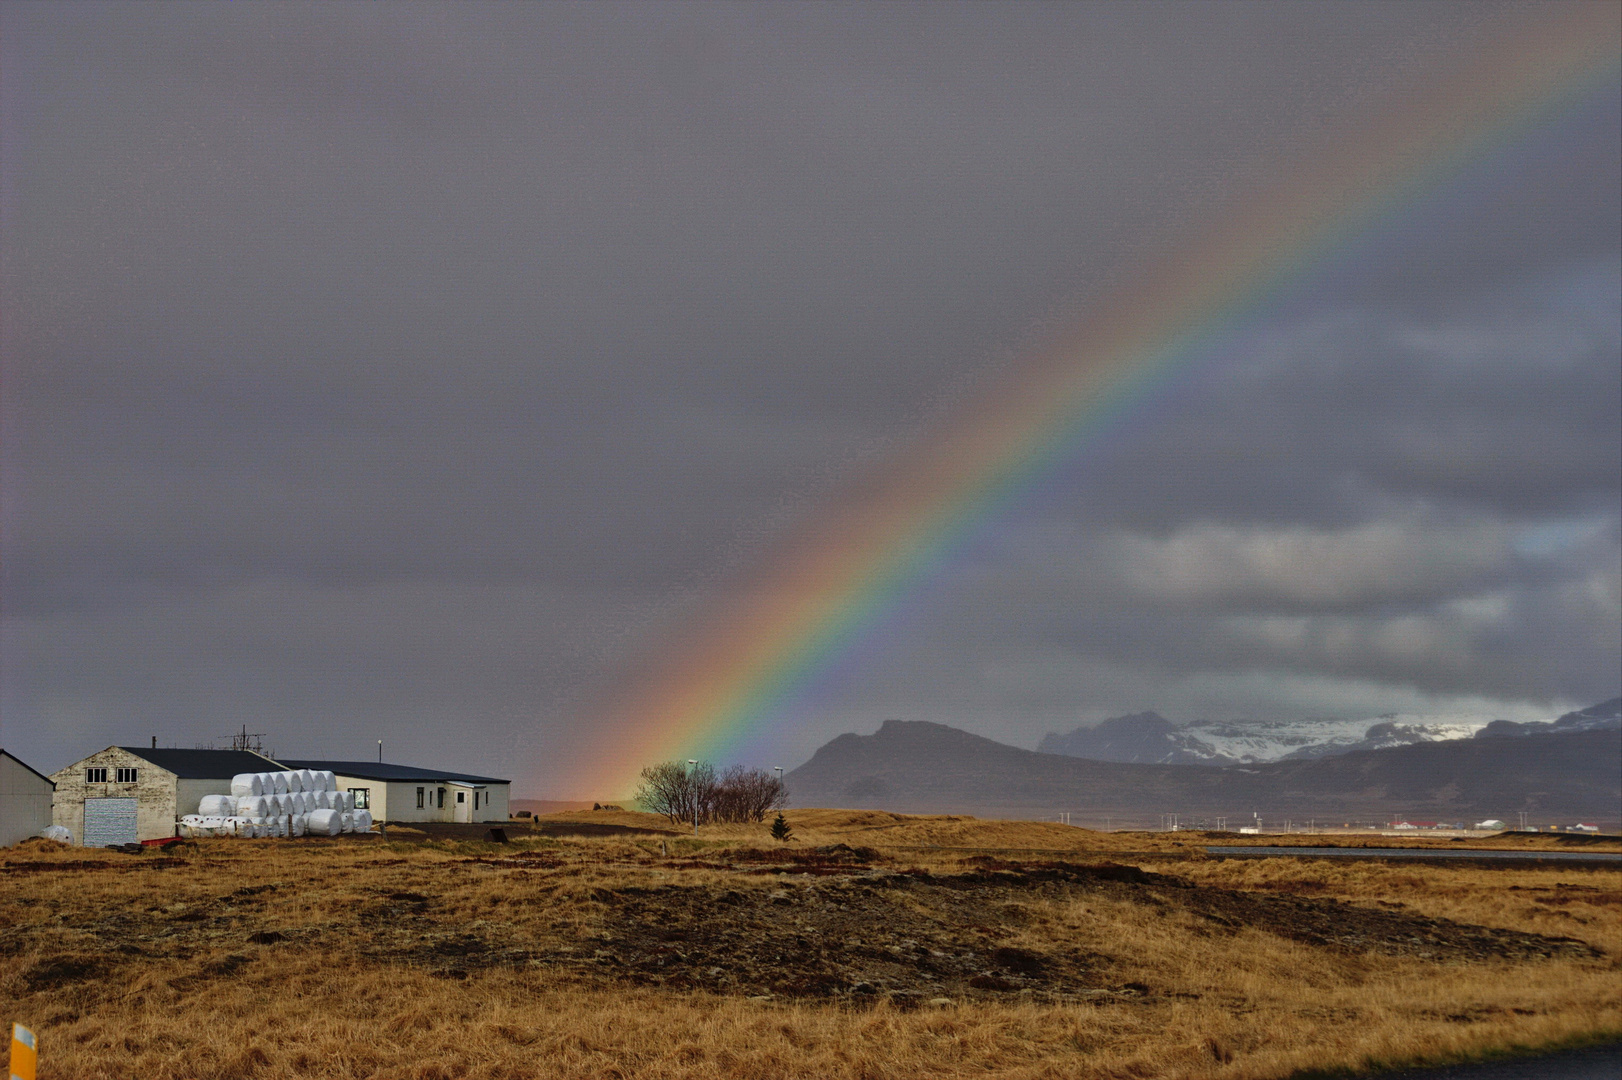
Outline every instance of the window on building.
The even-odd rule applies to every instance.
[[[86,783],[104,783],[108,782],[108,769],[104,767],[86,768]]]
[[[438,808],[443,809],[445,804],[446,789],[442,788],[438,788]]]
[[[369,809],[369,788],[353,788],[348,789],[352,799],[354,809],[358,810],[363,809]]]
[[[478,810],[480,805],[480,793],[476,792],[474,794],[473,809]]]
[[[425,808],[425,795],[426,789],[419,786],[416,790],[416,806],[419,810]]]
[[[116,769],[115,779],[117,783],[136,783],[138,778],[138,769],[121,767]]]
[[[464,803],[465,801],[466,791],[460,791],[456,793],[456,803]]]

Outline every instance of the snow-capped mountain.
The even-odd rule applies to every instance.
[[[1203,720],[1179,726],[1152,712],[1123,716],[1065,734],[1049,733],[1037,747],[1040,752],[1101,760],[1145,764],[1200,764],[1221,766],[1319,758],[1356,751],[1384,749],[1421,743],[1488,737],[1614,729],[1622,730],[1622,697],[1543,723],[1521,723],[1485,718],[1391,714],[1367,719],[1230,722]]]

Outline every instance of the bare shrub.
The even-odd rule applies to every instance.
[[[738,824],[763,822],[768,812],[786,805],[788,792],[780,778],[765,770],[733,765],[718,775],[708,761],[685,765],[677,760],[643,768],[641,774],[641,784],[634,797],[644,810],[665,816],[673,823],[725,823]]]

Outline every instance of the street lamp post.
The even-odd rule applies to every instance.
[[[690,795],[693,820],[693,831],[696,838],[698,833],[698,807],[697,792],[690,788]],[[690,767],[696,767],[697,763],[697,759],[689,759],[688,763]]]

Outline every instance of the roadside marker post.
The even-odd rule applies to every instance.
[[[36,1080],[37,1054],[37,1042],[35,1034],[29,1029],[20,1024],[14,1023],[12,1027],[12,1035],[9,1066],[10,1080]]]

